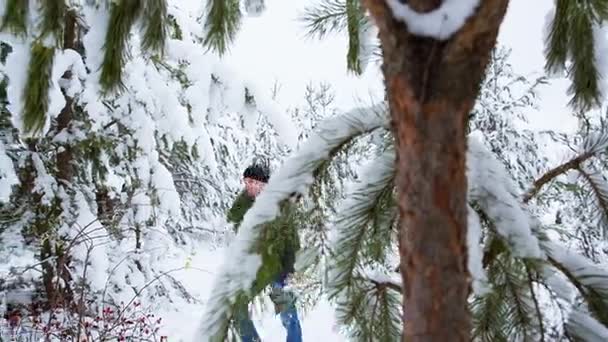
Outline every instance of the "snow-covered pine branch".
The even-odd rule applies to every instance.
[[[482,228],[479,216],[469,204],[468,209],[468,226],[467,235],[468,257],[468,266],[472,279],[472,287],[475,294],[480,295],[484,294],[487,290],[487,276],[483,267],[483,253]]]
[[[198,331],[198,339],[221,341],[225,338],[232,313],[232,306],[239,295],[247,295],[261,265],[261,258],[259,252],[251,248],[259,243],[263,246],[265,242],[260,240],[264,224],[278,217],[280,204],[299,194],[303,194],[313,181],[313,174],[320,164],[332,156],[335,151],[342,145],[362,134],[388,125],[387,112],[382,104],[371,108],[357,108],[345,114],[325,120],[296,154],[287,160],[282,168],[273,176],[252,207],[245,215],[235,240],[227,251],[228,260],[217,278]]]
[[[332,221],[332,257],[329,262],[328,296],[336,299],[338,320],[349,327],[349,335],[357,340],[366,341],[372,339],[389,340],[398,338],[401,333],[401,321],[398,314],[401,300],[401,287],[387,276],[377,277],[377,273],[369,270],[379,268],[393,251],[391,247],[395,240],[394,223],[397,217],[397,210],[394,198],[394,186],[395,150],[390,146],[386,151],[363,167],[358,180],[352,184],[345,195],[345,199],[337,209],[337,216]],[[388,293],[396,288],[400,289],[395,293]]]
[[[582,341],[604,341],[608,340],[608,328],[597,321],[597,320],[587,313],[579,310],[572,310],[569,314],[566,324],[566,330],[570,336]]]
[[[552,266],[559,270],[578,291],[580,295],[584,298],[589,310],[598,321],[605,325],[608,325],[608,271],[584,257],[578,254],[568,250],[563,246],[555,242],[549,241],[543,241],[543,248],[546,252]],[[563,291],[563,289],[556,288],[555,291]]]
[[[608,67],[606,61],[606,53],[608,49],[608,27],[606,23],[608,14],[602,1],[591,0],[581,3],[566,1],[556,1],[546,16],[545,21],[544,37],[546,58],[545,70],[550,74],[569,77],[572,82],[568,92],[572,97],[569,104],[577,110],[585,111],[601,106],[606,99]]]
[[[479,295],[473,296],[472,310],[474,322],[473,331],[473,336],[480,341],[513,340],[539,340],[542,326],[540,322],[543,317],[538,317],[534,298],[530,289],[531,284],[527,275],[524,261],[514,257],[509,253],[502,253],[496,257],[486,270],[488,279],[488,290]]]
[[[542,258],[543,256],[536,237],[532,232],[529,216],[524,210],[510,178],[504,167],[484,145],[483,135],[477,130],[469,135],[469,149],[467,161],[468,167],[469,191],[469,200],[477,204],[494,223],[498,234],[511,245],[513,255],[521,257]]]
[[[77,241],[69,251],[69,271],[75,288],[85,279],[87,303],[117,303],[136,294],[147,304],[165,308],[193,298],[176,279],[163,277],[153,286],[145,287],[148,281],[164,271],[166,259],[181,258],[212,228],[224,233],[223,210],[239,185],[237,174],[256,148],[277,161],[275,129],[285,136],[292,133],[279,116],[274,118],[272,127],[265,121],[248,133],[240,127],[246,101],[244,81],[234,75],[199,43],[202,29],[189,5],[181,1],[154,0],[140,3],[137,11],[121,16],[127,4],[73,2],[53,19],[58,22],[69,21],[68,14],[77,16],[74,32],[75,49],[65,49],[51,39],[39,40],[46,53],[43,78],[28,70],[32,54],[32,42],[37,41],[38,27],[33,20],[20,21],[22,10],[10,17],[11,26],[0,32],[3,56],[6,48],[8,57],[1,65],[2,87],[9,95],[2,99],[2,130],[0,140],[7,153],[0,154],[9,163],[2,168],[1,200],[7,200],[2,209],[3,220],[0,224],[1,239],[13,241],[9,249],[0,248],[1,258],[11,262],[1,271],[0,278],[15,279],[12,269],[21,269],[21,264],[38,265],[40,256],[71,240]],[[25,138],[23,89],[41,96],[26,95],[44,116],[41,130],[35,140],[11,139],[14,127],[19,129],[18,138]],[[70,150],[67,168],[73,174],[68,180],[57,177],[58,154]],[[29,6],[31,19],[39,19],[38,7],[29,2],[11,0],[2,4],[2,12],[7,4]],[[22,278],[28,288],[42,283],[32,266]],[[57,271],[59,257],[50,255],[42,262],[44,272]],[[64,126],[58,127],[57,118],[69,99],[71,115]],[[125,90],[114,94],[104,93],[105,87],[119,79]],[[259,111],[267,111],[261,91],[256,97]],[[16,33],[10,30],[22,24],[27,32]],[[15,284],[0,281],[2,290]],[[41,254],[43,241],[50,243]],[[55,276],[53,281],[70,283]],[[27,84],[34,78],[37,84]]]
[[[336,299],[337,306],[336,311],[336,317],[349,339],[355,341],[392,341],[397,340],[402,336],[403,324],[401,309],[402,298],[401,287],[401,276],[386,269],[380,269],[376,266],[362,269],[360,274],[346,291]]]
[[[395,158],[394,149],[389,149],[378,158],[368,163],[364,168],[359,180],[352,185],[346,195],[346,199],[337,210],[337,216],[333,221],[333,227],[331,247],[335,255],[330,262],[330,278],[328,284],[330,296],[337,295],[348,288],[361,267],[370,261],[366,256],[370,254],[367,250],[371,241],[381,240],[385,247],[373,255],[382,257],[387,253],[393,236],[392,229],[396,211],[396,207],[393,199]]]

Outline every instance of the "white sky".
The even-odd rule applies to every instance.
[[[346,73],[346,35],[334,35],[321,41],[304,38],[305,30],[302,22],[298,21],[298,15],[304,7],[316,2],[316,0],[266,0],[266,11],[259,17],[245,19],[236,41],[224,61],[240,76],[270,91],[275,81],[279,81],[281,85],[278,101],[285,107],[302,101],[305,85],[309,82],[327,81],[331,83],[336,93],[338,107],[346,109],[357,106],[372,99],[377,101],[382,98],[382,79],[379,67],[370,65],[363,76],[357,77]],[[546,13],[553,4],[553,0],[512,0],[499,35],[499,42],[513,49],[511,59],[515,71],[524,75],[537,76],[542,73],[544,61],[542,37]],[[540,110],[529,113],[529,120],[533,126],[542,129],[571,130],[575,128],[576,122],[570,115],[567,106],[568,97],[565,91],[568,85],[568,80],[559,79],[544,87],[541,96]]]

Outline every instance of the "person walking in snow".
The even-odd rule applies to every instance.
[[[255,295],[262,291],[267,285],[271,285],[270,297],[275,307],[275,313],[280,315],[282,324],[287,332],[286,342],[302,342],[302,332],[295,304],[295,296],[286,288],[288,277],[295,271],[294,267],[296,252],[301,247],[293,216],[293,208],[289,207],[282,211],[280,217],[267,224],[276,225],[271,229],[266,230],[269,235],[267,241],[272,241],[273,246],[272,250],[278,254],[279,265],[271,265],[267,269],[272,270],[269,274],[258,277],[257,282],[253,284],[253,294]],[[236,232],[246,212],[252,207],[256,197],[263,189],[270,177],[270,171],[265,165],[253,164],[246,168],[243,173],[244,189],[237,197],[227,215],[228,222],[233,223]],[[234,318],[237,330],[243,342],[251,342],[260,341],[260,338],[251,319],[249,314],[247,301],[241,301],[237,306]]]

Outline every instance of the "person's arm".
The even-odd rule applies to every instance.
[[[235,200],[232,206],[228,211],[226,217],[228,222],[234,224],[234,231],[238,230],[238,228],[246,212],[251,206],[253,201],[249,199],[245,193],[240,193]]]
[[[227,222],[235,224],[239,221],[237,217],[239,197],[237,197],[228,211],[226,216]]]

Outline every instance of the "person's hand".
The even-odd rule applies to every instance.
[[[295,304],[296,297],[293,291],[287,288],[277,286],[273,286],[270,293],[270,297],[274,305],[275,310],[275,314],[279,314],[279,313],[284,311],[290,306]]]

